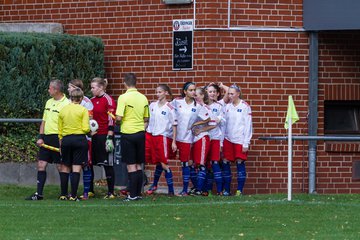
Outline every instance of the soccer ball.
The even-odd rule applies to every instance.
[[[90,123],[90,128],[91,132],[96,132],[98,130],[99,126],[97,122],[97,121],[92,119],[91,121],[90,119],[89,125]]]

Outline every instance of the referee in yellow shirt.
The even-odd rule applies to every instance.
[[[58,200],[68,200],[67,198],[68,182],[70,170],[72,169],[71,180],[71,195],[68,199],[72,201],[78,201],[77,193],[80,177],[80,172],[83,166],[88,160],[88,145],[86,135],[90,130],[88,110],[80,104],[84,96],[83,92],[79,87],[70,92],[70,96],[72,103],[64,107],[60,112],[58,121],[59,137],[62,159],[61,158],[62,171],[60,175],[61,179],[61,194]]]
[[[46,180],[47,176],[46,169],[48,163],[56,163],[59,173],[61,169],[59,164],[61,158],[60,153],[41,147],[44,143],[45,144],[58,148],[59,147],[58,130],[58,115],[62,108],[70,103],[70,102],[66,97],[63,92],[64,88],[62,81],[56,79],[51,81],[50,82],[48,90],[49,94],[52,98],[47,101],[45,107],[42,120],[40,127],[39,133],[39,137],[36,143],[41,148],[39,149],[37,167],[37,192],[30,196],[25,199],[28,200],[43,200],[43,190]]]
[[[143,174],[142,165],[145,161],[145,129],[148,122],[149,114],[148,99],[136,89],[136,75],[133,73],[126,73],[124,79],[124,84],[127,92],[119,97],[116,113],[116,118],[117,122],[120,122],[121,136],[121,152],[123,161],[127,164],[127,167],[129,179],[129,190],[130,194],[123,201],[132,201],[141,199],[141,195],[143,180]]]

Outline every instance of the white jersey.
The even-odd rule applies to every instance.
[[[92,111],[94,107],[91,101],[88,97],[84,96],[82,102],[79,104],[84,107],[89,111]]]
[[[82,102],[79,104],[84,107],[88,110],[89,114],[89,117],[92,117],[92,111],[94,107],[91,101],[88,97],[84,96]],[[86,136],[87,140],[90,141],[91,141],[91,137],[90,136]]]
[[[199,112],[196,121],[195,119],[195,123],[199,121],[204,121],[211,117],[211,111],[210,107],[206,105],[202,105],[202,106]],[[209,135],[209,132],[207,131],[203,132],[202,131],[199,135],[195,136],[194,137],[193,142],[195,142],[199,140],[205,136]],[[209,125],[210,122],[208,123],[196,126],[194,127],[201,129]],[[199,103],[198,105],[200,105]]]
[[[242,100],[240,102],[236,107],[231,103],[227,104],[225,108],[225,133],[224,137],[229,141],[236,144],[241,144],[246,148],[249,146],[252,135],[252,113],[249,104]]]
[[[211,120],[212,124],[210,125],[216,125],[216,128],[213,129],[209,131],[211,141],[212,140],[222,140],[223,136],[221,126],[223,126],[225,121],[224,122],[223,111],[223,105],[219,102],[213,102],[213,103],[209,105],[211,112],[212,119]]]
[[[154,136],[162,135],[163,136],[171,138],[173,133],[172,128],[175,125],[177,125],[177,121],[175,112],[175,108],[169,103],[167,103],[160,107],[159,105],[159,101],[155,101],[157,102],[152,102],[149,107],[150,114],[149,123],[147,131],[153,135]]]
[[[177,123],[178,121],[177,129],[177,133],[176,140],[180,142],[191,143],[193,142],[193,135],[191,129],[192,124],[196,121],[198,114],[199,113],[201,108],[202,108],[200,104],[195,105],[195,101],[194,101],[190,104],[186,104],[185,98],[177,98],[172,101],[172,105],[174,106],[176,113]]]

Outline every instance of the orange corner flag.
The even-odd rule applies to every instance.
[[[292,124],[293,124],[299,120],[299,119],[295,106],[292,96],[290,95],[288,98],[288,105],[286,119],[285,121],[284,128],[287,129],[289,128],[289,118],[291,118],[291,120]]]

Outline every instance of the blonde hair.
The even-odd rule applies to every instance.
[[[76,102],[80,102],[84,96],[84,95],[83,91],[79,88],[78,88],[74,89],[74,90],[70,92],[70,97],[71,101]]]
[[[96,77],[92,79],[91,82],[92,83],[96,83],[100,86],[102,86],[105,91],[108,84],[108,80],[105,78]]]

